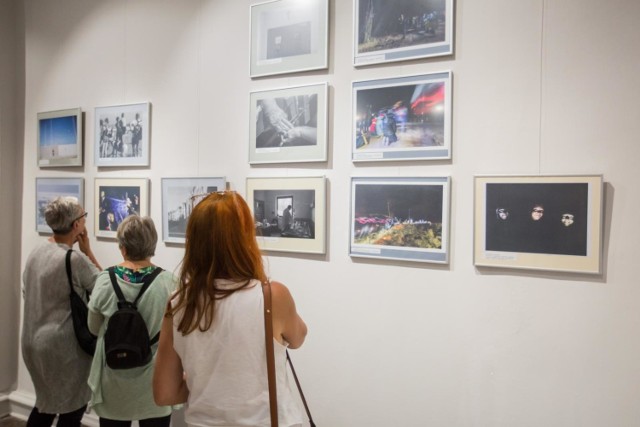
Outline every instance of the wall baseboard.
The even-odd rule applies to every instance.
[[[10,415],[16,418],[21,419],[26,421],[35,403],[35,396],[32,394],[19,391],[16,391],[9,394],[6,403],[8,403],[6,412],[4,409],[4,405],[5,401],[2,400],[2,396],[0,396],[0,414],[6,415]],[[82,421],[83,426],[94,427],[99,427],[99,420],[96,414],[92,413],[84,414]]]

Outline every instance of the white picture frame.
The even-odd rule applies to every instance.
[[[126,216],[133,215],[147,216],[149,213],[149,180],[146,178],[95,178],[94,197],[94,228],[96,237],[116,238],[117,227]]]
[[[250,77],[254,78],[263,76],[323,69],[328,68],[328,27],[329,5],[328,0],[276,0],[250,5]]]
[[[447,264],[449,259],[450,177],[351,177],[350,240],[349,255],[353,257],[373,258],[402,261],[411,261]]]
[[[272,251],[317,254],[324,254],[326,250],[326,179],[323,175],[314,177],[285,177],[247,178],[247,202],[255,219],[257,239],[260,249],[267,251]]]
[[[97,167],[129,167],[150,166],[150,142],[151,122],[150,117],[151,105],[148,101],[141,103],[96,107],[94,117],[94,162]]]
[[[250,92],[249,164],[308,162],[323,162],[327,160],[328,143],[327,128],[327,109],[328,87],[327,83],[322,83]]]
[[[442,56],[453,54],[454,22],[454,0],[433,0],[429,1],[419,0],[354,0],[353,16],[354,16],[353,66],[361,66]]]
[[[37,165],[42,168],[76,166],[83,166],[83,117],[81,108],[76,108],[44,112],[37,113]]]
[[[444,71],[432,73],[372,80],[356,81],[352,83],[352,112],[353,116],[352,135],[352,161],[387,161],[446,160],[451,159],[452,95],[452,71]]]

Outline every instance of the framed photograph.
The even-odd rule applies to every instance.
[[[474,181],[475,198],[474,209],[474,265],[479,266],[559,271],[597,274],[601,272],[602,221],[603,215],[603,182],[601,174],[580,176],[475,176]]]
[[[356,66],[448,55],[453,54],[453,22],[454,18],[453,7],[453,0],[354,0],[354,65]]]
[[[275,0],[250,6],[251,39],[250,54],[250,77],[255,77],[328,68],[328,0]]]
[[[37,116],[38,126],[37,130],[38,152],[38,167],[45,167],[83,166],[83,127],[82,112],[80,108],[70,109],[38,113]]]
[[[150,130],[150,103],[145,103],[100,107],[95,107],[94,144],[94,151],[95,165],[101,167],[142,166],[149,166]]]
[[[58,197],[75,197],[80,205],[84,206],[84,178],[36,178],[36,231],[40,233],[54,233],[47,224],[44,215],[44,211],[49,203]]]
[[[351,226],[350,255],[354,257],[378,258],[385,259],[448,264],[449,237],[450,177],[353,177],[351,181],[351,199],[350,220]]]
[[[223,177],[204,177],[200,178],[162,178],[162,236],[164,242],[185,244],[186,228],[188,219],[194,206],[203,198],[210,193],[218,191],[224,191],[226,188],[226,179]]]
[[[452,77],[450,71],[438,73],[376,80],[354,82],[352,86],[353,130],[352,161],[417,160],[451,159],[451,113],[452,109],[451,84]]]
[[[145,178],[95,178],[95,206],[94,210],[95,214],[95,235],[98,237],[108,237],[115,238],[118,225],[129,215],[134,215],[147,216],[149,203],[149,181]]]
[[[247,178],[247,202],[252,210],[255,219],[256,233],[261,250],[321,254],[325,254],[326,214],[326,178],[318,177],[255,178]]]
[[[270,163],[309,162],[327,161],[327,83],[309,85],[273,90],[250,92],[250,135],[249,164]]]

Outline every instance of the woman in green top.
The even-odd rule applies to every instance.
[[[132,420],[138,420],[141,427],[161,427],[170,426],[171,406],[158,406],[154,403],[152,391],[152,380],[157,343],[152,346],[153,358],[147,365],[135,368],[112,370],[105,363],[104,336],[109,319],[117,309],[118,299],[112,286],[108,271],[104,271],[98,276],[89,305],[89,329],[99,337],[88,382],[92,392],[92,398],[90,404],[100,418],[100,427],[121,426],[130,426]],[[117,229],[117,239],[124,261],[115,267],[116,278],[124,296],[127,301],[134,301],[140,290],[145,276],[151,273],[157,268],[150,261],[155,252],[157,237],[155,226],[151,218],[132,215],[124,219]],[[138,302],[137,307],[147,326],[151,338],[160,331],[164,310],[169,297],[175,286],[174,275],[163,270],[155,279]]]

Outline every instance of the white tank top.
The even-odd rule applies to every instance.
[[[213,426],[238,427],[243,426],[270,426],[269,398],[265,348],[265,337],[263,308],[264,304],[260,281],[254,280],[248,287],[216,302],[214,318],[211,328],[204,332],[196,330],[185,336],[176,329],[180,314],[174,317],[174,347],[182,362],[190,392],[185,413],[185,421],[190,426],[206,427]],[[291,374],[287,367],[285,347],[274,339],[279,425],[283,427],[302,425],[302,414],[298,398],[294,398]],[[218,279],[215,284],[221,288],[234,288],[241,284]]]

